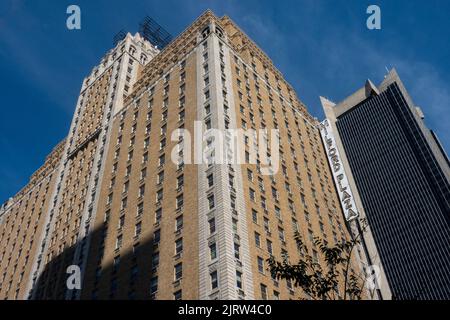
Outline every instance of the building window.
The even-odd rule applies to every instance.
[[[285,240],[284,230],[283,229],[279,227],[278,229],[279,237],[280,241],[284,242]]]
[[[179,195],[176,198],[176,207],[177,209],[181,209],[183,206],[183,194]]]
[[[209,218],[208,224],[209,222],[209,226],[210,234],[212,234],[216,231],[215,218],[211,218],[210,220]]]
[[[162,171],[158,173],[157,178],[157,184],[159,185],[163,183],[164,181],[164,171]]]
[[[158,165],[161,166],[163,166],[165,163],[165,156],[164,154],[159,157],[159,161]]]
[[[140,236],[141,232],[142,225],[140,221],[139,224],[138,222],[135,226],[135,236],[138,237]]]
[[[155,212],[155,222],[158,223],[161,221],[162,215],[162,208],[158,208]]]
[[[161,189],[157,191],[156,200],[157,202],[161,202],[163,199],[163,189]]]
[[[267,251],[270,252],[268,253],[272,255],[273,253],[273,248],[272,243],[271,241],[267,239]]]
[[[240,245],[238,243],[234,243],[234,254],[235,258],[239,260],[240,258]]]
[[[258,256],[257,258],[257,262],[258,270],[260,273],[264,273],[264,262],[263,258]]]
[[[116,244],[115,249],[117,250],[121,248],[122,246],[123,236],[121,235],[119,235],[116,240]]]
[[[205,125],[207,130],[208,130],[212,128],[212,123],[210,119],[209,119],[205,121]]]
[[[130,274],[130,280],[131,282],[135,282],[138,276],[139,270],[138,271],[138,267],[139,266],[135,265],[133,266],[132,266]]]
[[[152,295],[156,293],[158,289],[158,278],[159,277],[155,276],[150,279],[150,292]]]
[[[124,227],[125,221],[125,215],[121,215],[119,218],[118,229],[122,229]]]
[[[317,251],[313,249],[312,251],[313,253],[313,261],[314,263],[318,263],[318,253]]]
[[[263,300],[267,300],[267,286],[263,284],[260,285],[261,293],[261,299]]]
[[[255,191],[251,188],[249,188],[249,194],[250,200],[254,202],[255,200]]]
[[[218,288],[218,275],[217,271],[214,271],[210,273],[211,285],[212,290],[214,290]]]
[[[153,252],[152,259],[152,268],[155,269],[159,266],[159,252],[155,252],[154,254]]]
[[[155,231],[154,234],[154,238],[153,240],[154,244],[159,244],[161,235],[161,230],[159,229]]]
[[[175,279],[176,281],[181,279],[182,277],[182,264],[181,262],[176,265],[175,266],[174,271],[175,275]]]
[[[166,139],[164,138],[163,137],[160,141],[160,150],[163,150],[165,148],[166,144]]]
[[[145,193],[145,185],[142,185],[139,187],[139,191],[138,195],[139,197],[143,197]]]
[[[209,246],[210,252],[210,256],[211,260],[215,260],[217,257],[217,247],[215,242],[210,245]]]
[[[181,289],[177,291],[174,293],[174,300],[182,300],[182,291]]]
[[[312,230],[308,229],[308,233],[310,241],[313,243],[314,243],[314,235]]]
[[[269,234],[270,232],[270,226],[269,219],[265,217],[264,218],[264,227],[266,234]]]
[[[237,234],[238,232],[238,220],[234,218],[232,218],[232,228],[234,233]]]
[[[183,216],[181,215],[182,216],[178,216],[176,219],[176,231],[180,231],[183,227]]]
[[[124,193],[128,192],[129,186],[129,181],[126,181],[123,186],[123,193]]]
[[[215,205],[215,203],[214,194],[210,194],[212,195],[209,195],[207,199],[208,199],[208,206],[210,210],[214,209]]]
[[[275,210],[275,214],[277,218],[281,220],[282,219],[281,214],[281,209],[279,207],[275,206],[274,208]]]
[[[292,290],[292,281],[290,279],[286,279],[287,288],[290,290]]]
[[[272,197],[276,200],[278,200],[278,193],[276,189],[272,187]]]
[[[145,154],[144,152],[142,159],[142,163],[145,164],[148,162],[148,152],[146,152]]]
[[[104,218],[104,222],[109,222],[110,217],[111,213],[110,209],[109,211],[108,209],[105,213]]]
[[[259,233],[255,232],[255,244],[259,249],[261,246],[261,238]]]
[[[258,212],[256,210],[252,209],[252,219],[255,224],[259,223],[258,222]]]
[[[253,181],[253,174],[252,170],[248,169],[247,170],[247,176],[249,181]]]
[[[236,271],[236,284],[237,288],[242,289],[242,272],[238,271]]]
[[[127,206],[127,198],[123,198],[125,199],[122,199],[121,204],[121,210],[124,210]]]
[[[177,177],[177,187],[178,189],[183,187],[184,183],[184,175],[181,175]]]
[[[207,176],[208,183],[208,187],[211,188],[214,184],[214,177],[212,173]]]
[[[275,292],[274,290],[273,295],[274,300],[280,300],[280,293],[276,291]]]
[[[178,254],[182,253],[183,249],[183,238],[180,238],[175,241],[175,253]]]
[[[261,197],[261,206],[263,209],[267,209],[266,201],[265,197]]]

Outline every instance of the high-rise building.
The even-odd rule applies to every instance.
[[[450,299],[450,173],[449,160],[435,134],[425,126],[423,113],[413,102],[396,72],[392,69],[378,88],[368,80],[363,88],[336,105],[323,97],[322,102],[327,119],[323,124],[323,135],[334,138],[334,146],[339,153],[347,175],[346,186],[352,189],[355,202],[360,214],[366,218],[370,227],[370,233],[366,238],[366,245],[377,249],[393,298],[400,299]]]
[[[51,204],[51,199],[49,194],[55,187],[57,176],[57,170],[61,161],[65,140],[62,140],[54,149],[47,158],[44,164],[32,175],[28,184],[13,197],[4,203],[0,208],[0,297],[6,299],[22,299],[27,296],[26,285],[29,278],[32,273],[32,266],[33,260],[38,254],[40,247],[39,238],[45,231],[45,221],[46,215]]]
[[[92,216],[99,194],[97,190],[102,179],[111,128],[112,118],[123,106],[124,97],[129,93],[138,76],[140,68],[160,51],[138,34],[132,37],[129,33],[116,47],[105,55],[101,62],[83,82],[69,133],[66,139],[57,146],[41,169],[33,175],[29,185],[3,205],[1,213],[1,240],[0,259],[2,266],[0,280],[2,298],[49,298],[63,298],[66,290],[66,269],[68,265],[83,264],[86,247]]]
[[[313,242],[318,235],[331,244],[349,237],[316,120],[309,115],[291,87],[265,54],[227,17],[218,18],[208,10],[167,46],[159,50],[139,35],[128,35],[110,51],[83,84],[69,134],[52,158],[52,170],[44,173],[46,191],[39,195],[46,200],[35,209],[34,193],[26,189],[2,207],[0,228],[1,280],[0,298],[73,299],[284,299],[303,297],[291,282],[273,280],[267,269],[267,259],[272,255],[281,260],[283,256],[295,261],[304,254],[297,246],[294,235],[299,233],[315,260],[320,250]],[[80,269],[81,290],[68,286],[69,276],[77,276],[77,265]],[[360,257],[356,255],[351,267],[358,271]],[[34,228],[36,234],[33,240],[22,241]],[[23,256],[29,254],[27,261],[23,263]],[[24,227],[31,218],[32,226]]]

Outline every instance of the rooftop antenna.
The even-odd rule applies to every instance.
[[[126,33],[124,29],[122,29],[117,33],[115,34],[113,38],[113,42],[114,46],[118,46],[116,45],[126,37]]]
[[[161,50],[166,46],[172,41],[172,36],[154,20],[148,16],[146,16],[139,25],[139,32],[142,37]]]
[[[386,70],[387,74],[386,74],[385,74],[384,78],[386,78],[390,71],[389,70],[386,65],[385,68]]]

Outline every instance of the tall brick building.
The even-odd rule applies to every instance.
[[[320,253],[313,243],[313,236],[320,236],[332,244],[348,236],[345,221],[320,136],[317,120],[311,117],[290,86],[265,54],[227,17],[218,18],[208,10],[168,45],[160,50],[138,34],[128,35],[111,50],[84,81],[68,136],[53,152],[24,189],[4,205],[0,212],[0,298],[23,299],[291,299],[303,296],[290,282],[272,280],[265,261],[271,254],[281,260],[285,255],[295,262],[303,253],[298,250],[294,237],[298,231],[314,258]],[[267,136],[270,148],[251,161],[253,145],[258,141],[244,132],[241,154],[245,161],[214,164],[193,160],[200,145],[205,148],[205,158],[217,159],[221,151],[210,147],[216,142],[207,137],[196,141],[199,126],[201,131],[215,128],[225,132],[235,129],[244,130],[277,129],[279,134]],[[81,267],[82,290],[68,290],[66,269],[70,264]],[[226,151],[235,138],[226,132],[223,142],[226,158],[236,156]],[[358,251],[353,268],[359,268],[365,261],[363,252]],[[191,137],[175,135],[179,128],[191,133]]]

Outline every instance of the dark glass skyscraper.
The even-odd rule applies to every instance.
[[[336,105],[322,98],[328,121],[333,129],[337,146],[346,164],[349,180],[361,209],[359,213],[364,215],[370,226],[373,240],[376,247],[394,298],[403,299],[450,299],[450,170],[448,158],[433,132],[426,128],[421,110],[414,105],[398,76],[393,69],[378,88],[368,80],[363,88],[342,102]]]

